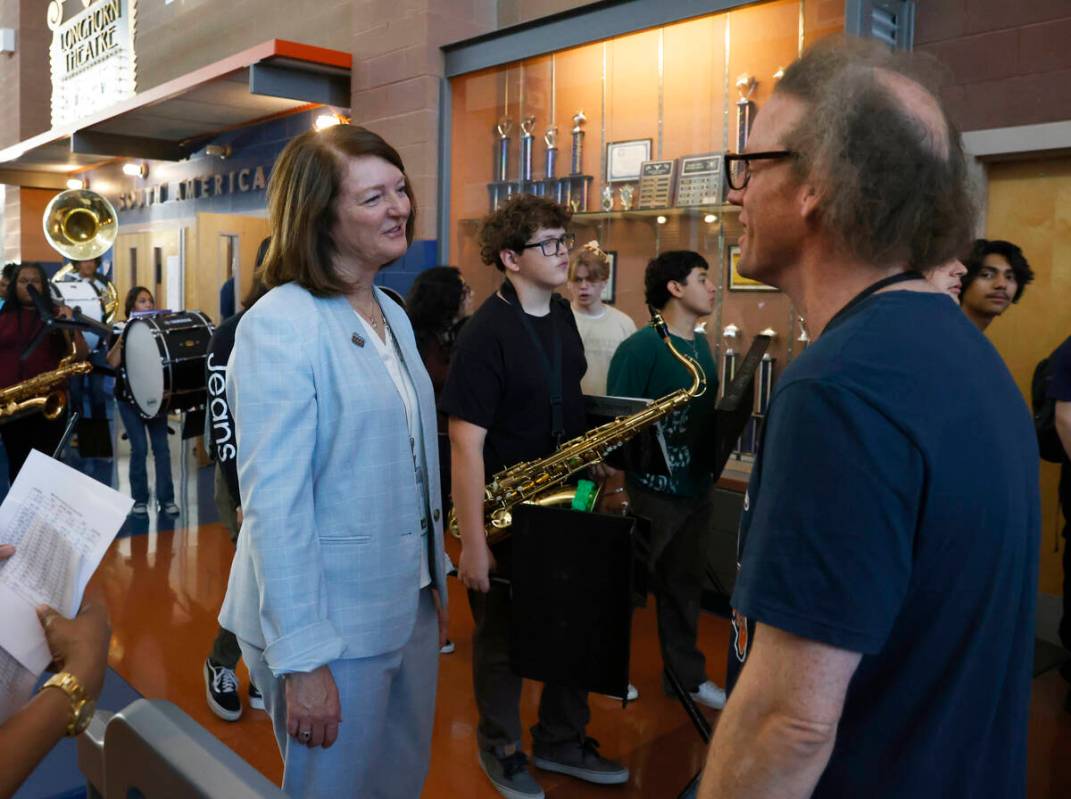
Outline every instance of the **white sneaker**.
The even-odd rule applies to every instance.
[[[724,707],[726,700],[726,695],[724,690],[711,681],[707,680],[702,683],[695,692],[690,693],[691,698],[696,702],[716,710],[720,710]]]

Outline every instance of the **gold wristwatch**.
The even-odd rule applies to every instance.
[[[81,734],[88,726],[95,712],[95,702],[86,696],[84,688],[76,677],[68,672],[63,672],[53,676],[43,685],[41,691],[51,686],[62,690],[67,696],[70,702],[71,710],[71,716],[66,729],[66,735],[71,737]]]

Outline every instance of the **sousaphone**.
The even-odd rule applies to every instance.
[[[116,210],[106,198],[94,192],[84,189],[76,189],[62,192],[52,199],[46,208],[43,218],[43,232],[50,246],[71,262],[94,259],[104,254],[114,245],[118,232],[118,220]],[[103,322],[109,324],[113,323],[118,307],[118,296],[113,283],[109,280],[100,299],[103,309]],[[69,262],[53,276],[52,283],[60,282],[75,269]]]

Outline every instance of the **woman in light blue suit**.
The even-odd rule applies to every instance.
[[[219,622],[234,632],[269,712],[284,761],[283,789],[293,797],[418,797],[427,771],[434,714],[438,648],[445,637],[445,575],[433,391],[404,311],[372,284],[378,270],[404,255],[413,231],[413,196],[398,153],[377,134],[347,125],[301,135],[286,147],[276,163],[268,189],[271,241],[261,276],[272,289],[240,321],[228,368],[228,396],[236,420],[239,480],[244,520]]]

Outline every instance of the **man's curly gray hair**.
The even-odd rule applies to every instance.
[[[787,69],[775,91],[801,100],[809,107],[798,125],[785,137],[785,146],[797,154],[794,163],[798,178],[817,186],[821,224],[834,236],[847,255],[878,266],[905,264],[924,271],[960,255],[972,237],[975,213],[960,136],[936,98],[936,65],[918,56],[892,52],[874,43],[848,39],[832,39],[818,43]]]

